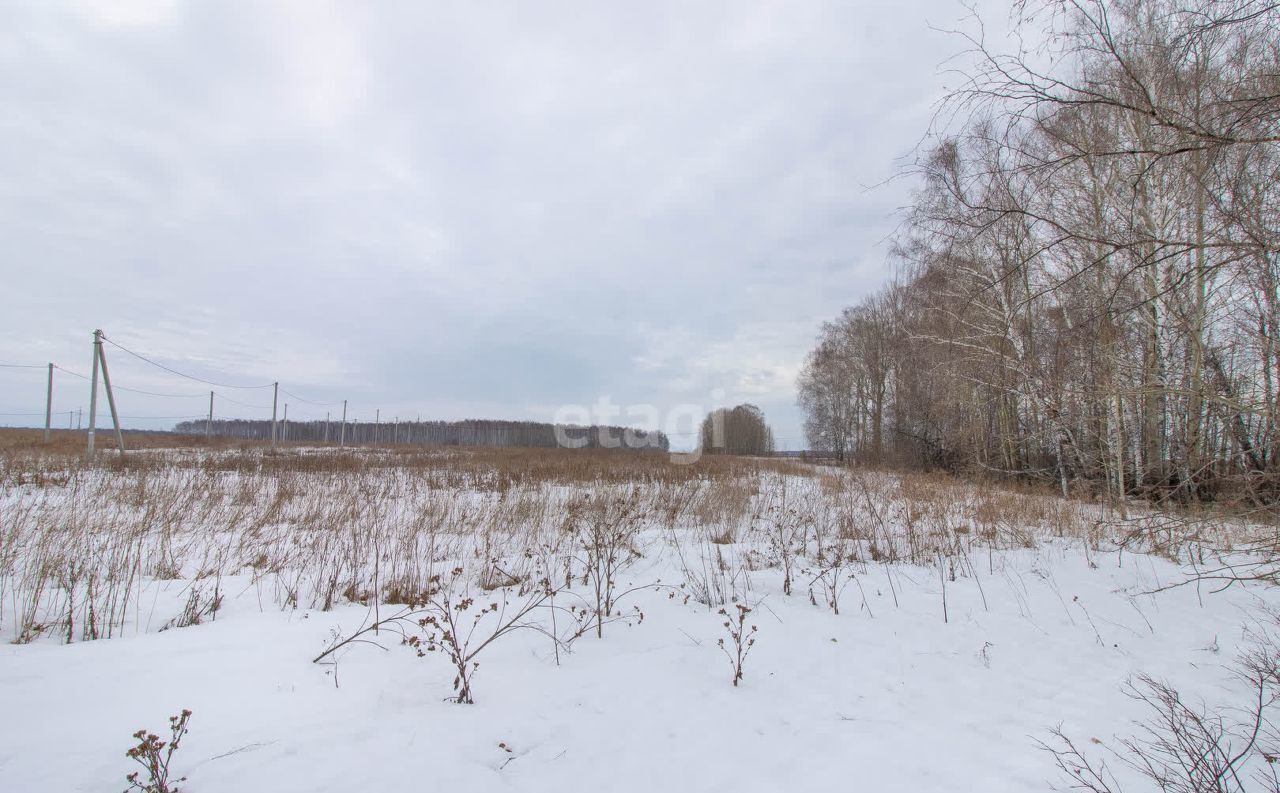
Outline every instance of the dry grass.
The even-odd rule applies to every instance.
[[[711,608],[750,594],[757,570],[777,569],[790,589],[837,609],[843,584],[871,564],[930,566],[948,577],[978,576],[978,552],[1028,548],[1055,537],[1099,551],[1127,538],[1128,524],[1106,521],[1096,506],[1032,492],[973,485],[946,477],[818,467],[794,461],[713,456],[692,465],[677,465],[664,455],[617,451],[435,448],[284,448],[160,435],[137,435],[126,457],[104,452],[93,465],[84,462],[79,439],[63,435],[47,448],[39,445],[39,432],[0,432],[0,631],[9,641],[79,641],[215,618],[225,579],[235,575],[238,591],[253,590],[263,605],[327,609],[344,602],[402,603],[427,589],[433,576],[460,567],[477,592],[518,586],[549,570],[569,584],[592,578],[583,561],[600,558],[582,545],[582,503],[604,515],[625,514],[626,560],[640,558],[666,544],[680,561],[686,593]],[[172,611],[143,623],[139,597],[167,581],[182,584]],[[1159,537],[1167,551],[1180,539],[1168,530]]]
[[[45,455],[82,455],[85,451],[87,433],[83,430],[52,429],[49,445],[43,442],[43,429],[0,428],[0,453],[7,454],[23,453]],[[207,440],[202,436],[180,435],[170,433],[124,431],[126,449],[212,448],[227,448],[244,445],[262,445],[261,442],[242,441],[225,438],[214,438]],[[114,453],[116,440],[112,428],[98,429],[96,442],[100,451]]]

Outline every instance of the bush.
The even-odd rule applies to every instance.
[[[733,669],[732,683],[736,688],[744,676],[743,667],[748,656],[756,641],[757,626],[753,624],[747,629],[745,621],[747,615],[751,613],[752,609],[743,604],[735,604],[735,612],[731,614],[728,610],[721,608],[718,613],[726,617],[723,626],[728,635],[729,643],[723,637],[717,643],[728,659]]]
[[[127,757],[143,767],[147,775],[145,782],[140,780],[141,772],[135,771],[127,775],[129,786],[123,793],[137,791],[144,793],[179,793],[178,783],[186,781],[186,777],[170,780],[170,764],[173,756],[180,746],[181,739],[188,731],[188,723],[193,711],[185,708],[180,715],[170,717],[170,738],[168,742],[160,740],[159,736],[144,729],[137,731],[133,736],[139,743],[125,752]]]

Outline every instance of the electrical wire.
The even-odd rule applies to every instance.
[[[253,390],[278,387],[278,383],[268,383],[256,385],[225,383],[199,377],[174,369],[117,342],[103,334],[102,338],[116,348],[144,362],[171,374],[196,382],[221,388]],[[157,392],[120,385],[112,385],[115,390],[162,398],[177,398],[188,399],[203,398],[205,394],[186,394]],[[299,403],[321,407],[337,407],[342,401],[324,402],[303,397],[284,388],[278,390]],[[207,415],[183,416],[121,416],[122,419],[139,420],[196,420],[207,419]],[[255,410],[269,410],[272,406],[244,402],[215,391],[214,397],[229,403]],[[2,368],[41,369],[50,364],[22,364],[0,363]],[[85,380],[91,380],[88,376],[53,363],[55,368],[69,375]],[[684,437],[697,436],[701,432],[665,432],[668,437]],[[0,413],[0,416],[23,417],[45,415],[42,413]],[[795,438],[775,438],[778,446],[790,446]],[[254,421],[250,419],[216,416],[219,421]],[[354,424],[359,422],[359,418],[351,417],[348,422]],[[293,419],[297,421],[321,421],[315,419]]]
[[[103,334],[102,338],[119,349],[143,361],[163,370],[184,378],[218,387],[241,389],[256,389],[274,387],[274,382],[261,385],[244,385],[224,383],[205,379],[181,372],[151,359],[120,344],[109,338]]]
[[[215,396],[219,399],[230,403],[249,408],[265,410],[270,409],[271,406],[251,404],[239,401],[220,393],[215,392]]]
[[[334,407],[340,405],[342,401],[328,402],[320,402],[307,399],[292,393],[283,388],[279,388],[281,392],[301,402],[317,406],[328,407]]]
[[[124,386],[117,385],[113,383],[111,389],[158,397],[173,398],[204,398],[207,394],[170,394],[153,392]]]
[[[87,380],[91,379],[89,377],[74,371],[65,368],[59,365],[55,364],[55,369],[81,379]]]
[[[159,397],[172,398],[203,398],[206,394],[183,394],[161,393],[149,391],[121,385],[113,383],[111,389]],[[55,369],[80,379],[89,380],[90,378],[80,373],[65,368],[55,364]]]
[[[119,419],[142,420],[165,420],[188,419],[204,419],[205,415],[193,416],[189,415],[179,416],[136,416],[120,415]]]
[[[113,383],[111,389],[165,398],[204,398],[206,394],[170,394],[155,392],[118,385]],[[252,404],[237,400],[219,392],[215,392],[215,397],[220,400],[226,401],[237,405],[254,409],[265,410],[270,409],[270,406]],[[123,416],[120,418],[141,419],[198,419],[205,418],[208,416]],[[55,364],[56,369],[72,376],[89,381],[89,377],[80,373]],[[44,415],[42,414],[29,414],[33,415]]]

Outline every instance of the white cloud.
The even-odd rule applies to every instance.
[[[86,17],[96,23],[110,27],[127,28],[149,28],[171,24],[176,18],[179,7],[179,0],[75,0],[74,7]]]

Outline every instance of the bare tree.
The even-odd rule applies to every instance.
[[[704,452],[746,455],[764,455],[773,453],[775,448],[773,434],[766,421],[763,412],[755,405],[743,404],[731,409],[718,409],[705,417],[700,430],[701,447]]]
[[[811,446],[843,456],[863,457],[1046,481],[1102,495],[1123,514],[1127,498],[1136,494],[1190,502],[1242,497],[1253,508],[1276,501],[1280,377],[1277,329],[1280,319],[1280,85],[1280,5],[1252,0],[1045,0],[1017,3],[1012,13],[1024,40],[1044,40],[1044,47],[999,54],[977,32],[959,89],[949,97],[913,170],[920,186],[894,244],[900,279],[823,327],[797,384]]]

